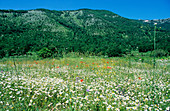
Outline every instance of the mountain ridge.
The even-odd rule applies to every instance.
[[[81,9],[76,9],[66,10],[50,10],[52,11],[74,11],[85,10],[98,11],[105,11],[113,13],[117,15],[122,16],[113,12],[113,11],[108,10],[104,9],[95,9],[83,8],[79,8]],[[11,12],[16,12],[21,11],[22,12],[23,11],[24,12],[36,10],[49,10],[51,9],[40,8],[36,8],[38,9],[30,9],[24,10],[20,9],[22,10],[10,9],[0,9],[0,11]],[[156,21],[154,22],[158,21],[162,21],[167,20],[169,21],[170,18],[165,17],[167,18],[155,19],[134,19],[126,17],[123,17],[124,18],[135,20],[144,21],[146,20],[151,21]]]

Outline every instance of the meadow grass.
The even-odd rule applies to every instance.
[[[169,81],[170,77],[168,67],[169,69],[170,63],[169,58],[161,59],[157,59],[157,67],[153,69],[152,58],[146,58],[142,57],[136,58],[137,57],[132,58],[118,57],[113,58],[91,57],[79,57],[71,58],[67,57],[67,58],[58,59],[54,59],[34,60],[21,58],[7,59],[2,59],[0,62],[0,110],[4,111],[9,110],[20,110],[31,111],[38,110],[42,111],[47,110],[69,110],[67,111],[74,110],[78,111],[82,110],[85,111],[87,110],[96,111],[114,110],[118,111],[129,110],[164,110],[169,111],[169,105],[170,97],[169,88],[170,86]]]

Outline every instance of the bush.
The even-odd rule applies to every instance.
[[[39,58],[38,54],[36,52],[32,52],[30,51],[25,54],[29,57],[28,58],[35,60],[38,60]]]
[[[39,57],[48,58],[46,57],[51,57],[52,55],[52,51],[47,48],[48,47],[45,47],[40,50],[38,52]]]
[[[151,54],[152,57],[156,56],[154,57],[159,57],[168,56],[169,55],[168,51],[163,50],[161,49],[157,49],[159,50],[154,50]]]
[[[108,57],[112,57],[121,56],[124,54],[125,54],[125,49],[120,47],[117,47],[113,48],[108,48],[106,52]]]

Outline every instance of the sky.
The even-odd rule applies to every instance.
[[[157,19],[161,19],[170,18],[170,0],[0,0],[0,9],[5,9],[24,10],[28,10],[32,9],[43,8],[53,10],[73,10],[85,8],[91,9],[108,10],[113,12],[123,17],[131,19],[142,19],[146,20]]]

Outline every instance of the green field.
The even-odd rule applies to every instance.
[[[42,111],[49,110],[56,111],[60,110],[67,111],[65,110],[81,111],[85,111],[89,110],[94,111],[117,110],[115,111],[142,110],[147,110],[151,111],[160,110],[169,110],[170,92],[170,81],[169,83],[170,76],[169,69],[170,63],[169,58],[160,59],[156,59],[156,68],[153,68],[153,59],[149,57],[148,58],[134,57],[130,58],[126,57],[115,57],[111,58],[99,57],[74,57],[76,58],[67,57],[67,58],[35,60],[23,58],[16,58],[0,59],[0,110],[3,111],[11,110],[20,111],[33,111],[38,110]]]

